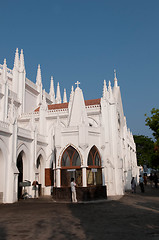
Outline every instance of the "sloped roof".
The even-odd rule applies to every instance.
[[[68,108],[68,103],[61,103],[59,104],[54,104],[48,105],[48,110],[59,109]]]
[[[85,104],[86,106],[95,105],[100,105],[100,103],[101,99],[99,97],[99,99],[85,100]]]
[[[62,109],[67,108],[68,108],[68,103],[62,103],[58,104],[54,104],[48,105],[48,110]],[[99,98],[100,99],[85,100],[85,106],[97,105],[101,105],[100,104],[101,99]],[[38,112],[40,108],[39,106],[36,110],[35,108],[35,112]]]

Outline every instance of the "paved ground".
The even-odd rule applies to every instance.
[[[55,203],[50,198],[46,199],[24,200],[14,204],[0,204],[0,240],[10,240],[35,239],[48,240],[55,239],[59,240],[63,239],[84,240],[102,239],[115,240],[125,239],[132,240],[144,239],[159,240],[159,189],[153,189],[149,186],[148,186],[145,193],[141,194],[137,188],[137,194],[128,193],[122,198],[113,200],[111,199],[102,202],[82,203],[73,204],[71,203]]]

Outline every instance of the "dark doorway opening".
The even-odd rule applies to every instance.
[[[18,157],[17,160],[17,167],[19,172],[18,179],[18,201],[22,196],[22,186],[20,186],[20,182],[24,181],[23,180],[23,162],[22,155],[23,157],[23,152],[21,152]]]

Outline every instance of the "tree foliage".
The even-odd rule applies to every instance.
[[[138,165],[147,165],[149,167],[153,167],[152,160],[154,157],[154,143],[152,139],[148,137],[141,135],[134,135],[134,139],[136,146],[137,159]]]
[[[146,118],[145,120],[146,124],[146,126],[150,126],[149,127],[152,131],[154,133],[152,133],[155,139],[154,146],[154,153],[152,159],[151,164],[157,168],[159,168],[159,109],[157,109],[153,108],[151,111],[151,115],[150,117],[145,114]]]
[[[146,118],[145,123],[146,121],[146,126],[150,126],[148,127],[153,131],[153,135],[158,143],[159,137],[159,109],[157,109],[153,108],[151,111],[151,115],[152,115],[151,117],[147,117],[147,115],[147,114],[144,115],[148,118]]]

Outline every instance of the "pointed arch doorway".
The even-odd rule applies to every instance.
[[[38,196],[39,196],[43,195],[42,191],[42,187],[44,183],[44,172],[43,161],[44,163],[43,158],[43,156],[40,154],[37,159],[36,163],[36,167],[38,170],[38,176],[36,180],[38,181]]]
[[[24,181],[23,180],[23,157],[24,153],[25,152],[21,151],[18,156],[17,161],[17,168],[19,172],[18,179],[18,201],[22,196],[22,186],[20,186],[20,182]]]

